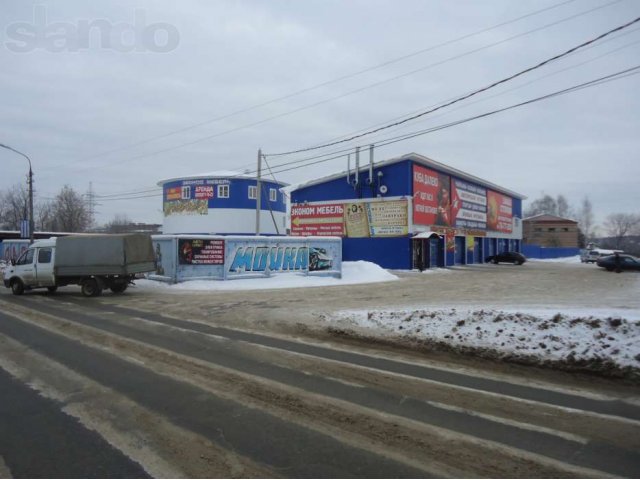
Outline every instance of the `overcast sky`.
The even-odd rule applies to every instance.
[[[634,0],[446,1],[144,1],[62,2],[3,0],[0,12],[0,141],[28,154],[33,162],[37,198],[52,198],[65,183],[84,193],[91,183],[98,196],[140,191],[150,196],[160,179],[211,171],[255,168],[257,149],[272,153],[311,146],[427,108],[513,74],[640,16],[640,2]],[[588,195],[600,223],[611,212],[640,212],[640,74],[377,149],[377,161],[414,151],[535,199],[544,194],[564,194],[575,208]],[[362,144],[468,117],[540,96],[640,64],[640,22],[584,50],[447,109],[353,143]],[[105,223],[118,213],[140,222],[162,222],[161,195],[125,200],[99,199],[97,222]],[[281,181],[294,183],[346,170],[346,159],[341,158],[275,175]],[[0,148],[0,190],[25,180],[27,167],[25,159]],[[273,168],[282,162],[304,158],[309,154],[267,158]],[[305,92],[255,108],[251,108],[301,91]],[[405,57],[376,69],[369,68]],[[513,20],[544,9],[541,13]]]

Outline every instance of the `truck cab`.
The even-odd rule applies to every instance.
[[[56,238],[34,242],[27,250],[26,249],[12,265],[7,267],[4,273],[4,282],[5,286],[12,289],[13,293],[20,294],[26,289],[35,288],[47,288],[52,292],[56,290],[56,283],[54,272],[55,246],[56,242]]]

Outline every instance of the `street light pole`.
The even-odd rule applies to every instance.
[[[31,161],[29,157],[25,154],[7,145],[0,143],[0,147],[10,150],[22,156],[28,160],[29,166],[28,180],[29,192],[29,235],[30,243],[34,243],[34,223],[33,200],[33,175]]]

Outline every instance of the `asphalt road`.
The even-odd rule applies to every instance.
[[[637,387],[585,381],[568,382],[567,374],[528,377],[526,368],[508,371],[430,360],[408,352],[371,349],[333,339],[317,339],[236,328],[195,317],[180,318],[116,303],[112,297],[85,299],[72,292],[53,295],[34,293],[15,297],[0,293],[0,432],[0,476],[29,477],[120,477],[124,476],[257,477],[565,477],[640,476],[640,402]],[[211,299],[212,308],[219,308],[224,299]]]

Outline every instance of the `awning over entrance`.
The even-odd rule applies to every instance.
[[[438,233],[430,231],[424,231],[426,232],[422,232],[418,233],[411,238],[416,239],[423,239],[438,238],[442,237],[442,235]]]

